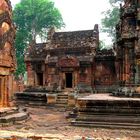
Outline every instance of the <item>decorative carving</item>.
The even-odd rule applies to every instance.
[[[79,67],[79,62],[76,58],[72,57],[65,57],[61,59],[60,59],[58,63],[58,66],[61,67]]]
[[[11,14],[12,16],[11,9],[11,4],[9,0],[1,0],[0,3],[0,79],[1,77],[0,84],[0,92],[1,96],[0,101],[0,107],[8,107],[9,105],[9,96],[11,92],[9,88],[7,88],[12,86],[10,80],[11,79],[12,79],[11,73],[15,70],[16,66],[15,54],[15,50],[13,47],[14,40],[15,36],[15,29],[13,24],[11,20]]]

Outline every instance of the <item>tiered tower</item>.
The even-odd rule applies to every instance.
[[[130,84],[131,85],[139,84],[140,82],[140,0],[125,0],[124,3],[124,5],[120,7],[120,18],[119,22],[116,27],[116,36],[117,36],[116,40],[117,48],[116,46],[117,52],[117,61],[116,66],[118,67],[117,70],[118,75],[117,76],[120,82],[124,85]]]
[[[15,51],[13,46],[15,35],[15,28],[13,23],[11,19],[12,17],[12,9],[11,4],[9,0],[1,0],[0,3],[0,107],[7,107],[10,105],[9,102],[9,98],[10,94],[12,91],[12,74],[14,71],[16,67],[15,55]]]

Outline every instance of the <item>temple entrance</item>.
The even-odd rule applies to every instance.
[[[37,85],[42,86],[43,86],[43,73],[37,73]]]
[[[72,73],[65,73],[66,84],[66,88],[72,88],[73,86],[73,80]]]

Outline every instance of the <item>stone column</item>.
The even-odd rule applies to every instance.
[[[74,87],[78,85],[78,70],[76,70],[74,75],[75,79],[74,77],[75,80]]]
[[[2,107],[3,95],[2,91],[3,93],[3,86],[2,82],[3,84],[3,80],[4,79],[0,78],[0,107]]]
[[[5,83],[5,79],[6,78],[2,77],[1,82],[1,92],[2,96],[1,101],[2,107],[4,107],[4,101],[5,97],[4,99],[5,95],[5,85],[4,81]]]
[[[3,99],[3,107],[9,107],[10,106],[9,99],[8,86],[8,76],[5,76],[3,79],[3,94],[4,92],[3,96],[4,94]]]

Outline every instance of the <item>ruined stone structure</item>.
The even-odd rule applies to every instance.
[[[130,84],[139,84],[140,82],[140,1],[138,0],[125,0],[123,6],[121,6],[120,11],[120,20],[116,27],[116,33],[117,37],[116,40],[117,44],[116,48],[117,52],[117,57],[116,64],[118,68],[117,71],[117,76],[120,82],[121,80],[125,85]]]
[[[120,7],[120,18],[119,22],[116,26],[116,43],[114,47],[114,50],[116,54],[115,61],[115,70],[117,83],[121,86],[111,93],[115,96],[110,96],[110,94],[97,94],[91,95],[87,97],[79,98],[77,100],[77,105],[78,111],[76,119],[72,123],[73,125],[80,126],[91,126],[115,128],[131,128],[139,129],[140,127],[139,118],[136,116],[139,116],[140,102],[139,96],[140,90],[136,90],[140,83],[140,0],[124,0],[124,5]]]
[[[28,81],[28,85],[33,87],[42,86],[49,88],[62,90],[63,89],[71,89],[84,87],[84,89],[88,89],[94,88],[100,86],[109,86],[115,83],[115,71],[114,54],[112,50],[107,50],[99,51],[99,36],[98,25],[95,25],[94,30],[77,31],[67,32],[56,32],[52,28],[48,34],[48,43],[38,44],[32,43],[28,48],[27,52],[25,56],[25,62],[27,67]]]
[[[8,107],[9,105],[9,96],[12,90],[12,74],[15,69],[16,65],[15,58],[15,52],[13,46],[15,34],[15,29],[12,20],[11,21],[12,11],[11,4],[9,0],[1,0],[0,3],[0,107]]]

